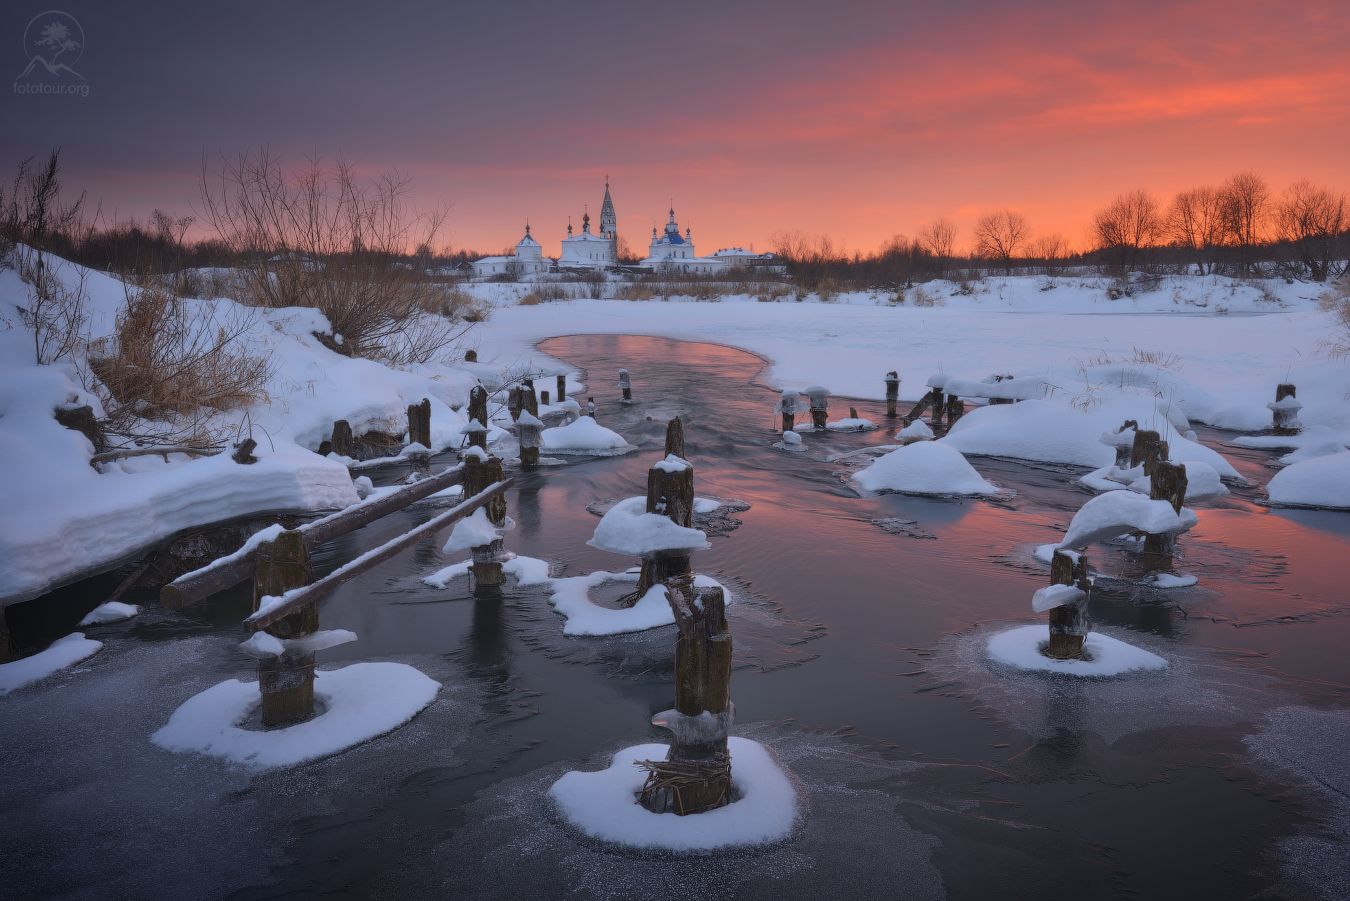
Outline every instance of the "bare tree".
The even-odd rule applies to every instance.
[[[1029,250],[1030,256],[1039,260],[1046,275],[1056,274],[1063,270],[1066,258],[1070,252],[1067,240],[1060,233],[1051,233],[1040,236],[1031,242]]]
[[[1007,273],[1011,273],[1011,260],[1026,243],[1030,234],[1028,223],[1022,213],[1006,209],[998,212],[987,214],[978,220],[975,231],[978,253],[986,258],[1000,262]]]
[[[1221,189],[1223,216],[1226,241],[1237,250],[1237,268],[1240,275],[1254,274],[1257,268],[1256,252],[1264,237],[1270,209],[1271,195],[1270,189],[1259,175],[1251,172],[1244,172],[1233,176]]]
[[[348,353],[396,362],[413,346],[433,355],[457,341],[473,323],[455,316],[464,311],[447,301],[447,289],[424,269],[407,262],[408,250],[431,244],[445,217],[444,209],[418,214],[408,207],[409,180],[394,173],[363,182],[344,160],[327,167],[315,160],[292,174],[265,149],[222,161],[213,173],[204,161],[200,185],[206,221],[228,248],[250,262],[244,268],[247,296],[255,304],[273,307],[300,306],[317,308],[326,315],[334,334],[334,347]],[[418,340],[410,343],[401,336],[407,329],[418,329]],[[420,321],[423,316],[441,317],[437,325]],[[440,336],[437,341],[428,337],[428,328]]]
[[[1094,217],[1093,231],[1098,248],[1107,252],[1113,268],[1123,274],[1137,268],[1141,251],[1155,244],[1161,232],[1162,222],[1156,201],[1146,191],[1139,189],[1119,195]]]
[[[1350,227],[1346,195],[1300,180],[1289,187],[1274,206],[1275,233],[1278,239],[1289,244],[1298,264],[1312,281],[1322,282],[1346,273],[1347,231]]]
[[[956,225],[945,218],[939,218],[921,228],[918,241],[932,256],[939,277],[946,277],[955,254],[957,231]]]
[[[1225,242],[1225,225],[1224,198],[1221,190],[1211,187],[1200,188],[1179,192],[1174,198],[1165,216],[1164,231],[1175,245],[1189,252],[1190,260],[1200,276],[1217,272],[1219,264],[1219,251]]]
[[[770,239],[774,253],[786,260],[789,270],[801,286],[814,290],[822,286],[831,270],[846,262],[846,258],[842,250],[835,247],[833,240],[827,235],[811,235],[798,231],[778,233]]]

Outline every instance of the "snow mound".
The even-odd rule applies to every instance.
[[[726,848],[759,846],[783,840],[791,835],[799,813],[794,786],[765,746],[746,738],[728,738],[733,786],[738,799],[723,807],[697,815],[655,814],[636,804],[635,796],[645,781],[646,773],[635,765],[638,760],[664,760],[669,747],[656,743],[633,746],[615,753],[608,768],[597,772],[572,771],[563,775],[548,791],[563,817],[574,827],[593,839],[635,848],[681,853],[700,853]]]
[[[599,549],[630,556],[641,556],[664,551],[696,550],[709,547],[705,533],[700,530],[680,526],[664,515],[646,512],[646,497],[632,497],[619,502],[604,514],[588,544]]]
[[[278,730],[245,729],[240,726],[261,702],[257,682],[224,681],[188,699],[172,715],[168,723],[151,736],[153,743],[169,751],[202,753],[262,770],[299,764],[336,754],[384,734],[408,722],[433,701],[441,685],[411,666],[390,662],[367,662],[315,673],[315,698],[326,709],[313,719]]]
[[[1198,584],[1198,578],[1193,575],[1181,575],[1169,573],[1154,573],[1147,582],[1153,587],[1160,589],[1169,589],[1190,587]]]
[[[828,422],[826,428],[835,431],[858,432],[872,430],[877,428],[874,422],[868,419],[861,417],[854,418],[847,417],[842,419]]]
[[[693,513],[697,514],[706,514],[711,513],[723,506],[723,502],[717,499],[702,497],[695,497]]]
[[[1350,450],[1301,461],[1288,466],[1276,474],[1267,485],[1268,499],[1272,505],[1316,507],[1350,510]]]
[[[1187,476],[1187,486],[1184,501],[1227,495],[1229,491],[1223,484],[1217,471],[1207,463],[1196,461],[1186,461],[1181,464],[1185,468]],[[1142,474],[1142,467],[1140,467],[1141,474],[1127,485],[1131,490],[1143,494],[1148,494],[1151,489],[1150,479]]]
[[[638,573],[615,573],[599,571],[586,575],[554,580],[550,603],[565,619],[563,634],[570,636],[605,636],[643,631],[673,624],[674,618],[663,584],[652,586],[634,606],[629,608],[610,608],[594,603],[589,596],[591,590],[610,582],[637,583]],[[720,587],[723,591],[726,604],[730,606],[734,598],[729,590],[708,576],[695,574],[694,583],[698,588]]]
[[[544,430],[541,434],[542,449],[555,453],[568,454],[591,454],[626,450],[629,446],[622,436],[598,424],[595,419],[583,416],[566,425]]]
[[[934,438],[935,434],[929,425],[923,419],[917,419],[896,433],[895,438],[901,440],[930,440]]]
[[[866,491],[891,491],[910,494],[937,495],[967,495],[990,496],[1002,493],[998,487],[982,478],[959,451],[939,442],[919,442],[893,450],[852,476],[853,480]]]
[[[475,547],[486,546],[501,537],[501,531],[491,523],[484,508],[479,508],[469,516],[456,522],[443,548],[443,552],[452,553]]]
[[[25,658],[0,665],[0,697],[70,667],[90,657],[103,647],[102,642],[85,638],[83,633],[75,632],[55,641],[45,650]]]
[[[1074,516],[1061,543],[1061,547],[1078,549],[1094,542],[1110,539],[1134,531],[1156,534],[1181,533],[1191,528],[1198,522],[1195,513],[1186,507],[1178,515],[1169,502],[1162,500],[1151,500],[1127,489],[1104,493],[1089,500]]]
[[[1091,678],[1103,678],[1138,672],[1164,670],[1169,665],[1163,657],[1098,632],[1091,632],[1085,637],[1084,650],[1087,660],[1060,660],[1046,656],[1043,651],[1049,642],[1048,629],[1043,625],[1027,625],[994,634],[987,640],[986,651],[994,662],[1021,670]]]
[[[114,601],[110,601],[98,606],[84,617],[80,622],[80,626],[107,624],[123,621],[139,615],[140,606]]]

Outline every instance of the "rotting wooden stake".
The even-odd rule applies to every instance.
[[[678,525],[692,529],[694,500],[694,466],[688,464],[679,468],[653,465],[648,472],[646,512],[665,516]],[[687,576],[692,572],[689,551],[683,550],[662,553],[643,559],[635,595],[631,596],[634,604],[653,586],[670,578]],[[684,460],[685,446],[683,426],[680,419],[674,418],[668,422],[663,460],[671,455]]]
[[[1278,435],[1292,435],[1297,434],[1302,430],[1298,415],[1303,406],[1296,399],[1296,385],[1285,383],[1277,386],[1275,398],[1275,403],[1268,405],[1273,414],[1273,432]]]
[[[1081,659],[1085,639],[1091,628],[1088,616],[1088,603],[1092,582],[1088,575],[1087,555],[1080,553],[1076,555],[1058,548],[1052,556],[1050,585],[1076,585],[1086,596],[1075,602],[1051,608],[1049,612],[1049,644],[1046,650],[1046,655],[1056,659]]]
[[[946,404],[946,412],[949,430],[953,426],[961,419],[965,411],[965,406],[959,396],[955,395],[947,395]]]
[[[632,402],[632,389],[631,380],[627,369],[620,369],[618,372],[618,382],[622,395],[623,402]]]
[[[929,403],[930,405],[930,425],[936,431],[942,429],[945,410],[944,393],[942,389],[934,387],[930,391]]]
[[[561,403],[566,400],[566,375],[561,373],[556,375],[556,392],[557,402]]]
[[[795,428],[795,414],[797,410],[798,398],[797,392],[789,390],[784,390],[777,405],[777,410],[781,415],[781,432],[792,432]]]
[[[476,587],[499,587],[504,581],[502,563],[505,558],[503,539],[497,538],[488,544],[471,548],[471,571]],[[502,461],[493,455],[481,460],[479,455],[473,454],[465,457],[465,497],[472,497],[503,478]],[[499,494],[484,507],[488,519],[495,527],[502,528],[506,525],[506,497]]]
[[[651,812],[694,815],[726,805],[731,799],[731,764],[726,739],[735,714],[730,695],[733,641],[725,613],[725,597],[721,588],[694,589],[691,577],[666,581],[668,599],[674,613],[677,630],[675,657],[675,707],[654,717],[653,723],[671,730],[672,741],[665,761],[641,761],[648,774],[638,802]]]
[[[550,391],[541,389],[539,397],[539,401],[542,406],[550,406]]]
[[[1146,475],[1150,472],[1153,462],[1166,458],[1167,451],[1165,442],[1162,441],[1159,432],[1152,430],[1142,430],[1136,429],[1130,455],[1130,468],[1144,466]]]
[[[279,656],[263,658],[258,664],[262,722],[265,728],[288,726],[309,719],[314,713],[314,678],[315,658],[313,652],[288,649]],[[254,611],[258,610],[260,600],[265,596],[281,596],[289,590],[307,585],[310,579],[310,565],[302,534],[294,529],[281,532],[274,540],[260,543],[255,552]],[[318,631],[319,620],[317,605],[311,604],[300,611],[284,618],[267,628],[268,633],[283,640],[300,638]]]
[[[419,444],[431,450],[431,406],[429,398],[423,398],[420,403],[408,405],[408,444]]]
[[[886,416],[893,419],[897,417],[897,409],[900,381],[897,371],[889,371],[885,377]]]
[[[829,394],[828,390],[820,386],[812,386],[807,388],[805,392],[808,396],[810,413],[813,427],[816,431],[826,430],[828,422],[828,402]]]
[[[354,457],[354,440],[352,430],[347,420],[339,420],[334,422],[331,439],[332,452],[343,457]]]
[[[1164,459],[1152,462],[1150,474],[1150,500],[1167,500],[1177,513],[1181,512],[1188,487],[1188,478],[1184,463],[1171,463]],[[1171,568],[1176,542],[1176,535],[1170,532],[1162,534],[1148,534],[1145,538],[1143,554],[1147,571],[1160,572]]]
[[[476,350],[471,349],[466,351],[464,357],[464,362],[478,362],[478,355]]]
[[[470,433],[470,443],[486,451],[488,444],[488,395],[486,389],[479,385],[474,385],[469,394],[468,416],[470,420],[476,423],[481,427]]]
[[[534,383],[532,379],[524,379],[521,395],[521,409],[528,412],[533,416],[537,418],[539,413],[539,407],[540,401],[536,391]]]

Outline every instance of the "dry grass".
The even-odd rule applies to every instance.
[[[1327,290],[1320,298],[1322,308],[1333,315],[1339,325],[1339,334],[1325,342],[1329,353],[1339,357],[1350,356],[1350,276],[1346,276]]]

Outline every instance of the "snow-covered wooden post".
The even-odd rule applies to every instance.
[[[550,391],[541,389],[539,399],[541,406],[550,406]]]
[[[587,397],[586,411],[585,415],[593,419],[597,417],[595,415],[596,411],[596,406],[593,397]]]
[[[942,386],[935,386],[930,389],[930,425],[935,431],[942,428],[945,411],[945,396]]]
[[[805,392],[808,396],[813,428],[818,431],[826,429],[828,421],[828,402],[829,394],[828,389],[818,385],[806,387]]]
[[[420,403],[408,405],[408,438],[409,444],[420,444],[429,450],[431,446],[431,406],[429,398],[423,398]]]
[[[1088,575],[1086,554],[1057,548],[1051,560],[1050,586],[1036,592],[1033,598],[1033,611],[1049,613],[1049,643],[1046,650],[1048,656],[1058,659],[1081,659],[1085,639],[1091,627],[1088,617],[1088,604],[1092,582]]]
[[[315,658],[313,650],[290,647],[280,653],[261,657],[258,664],[262,725],[267,728],[290,725],[306,720],[313,715]],[[257,611],[262,597],[279,597],[288,591],[308,584],[310,580],[310,564],[302,533],[297,530],[282,531],[274,540],[261,542],[254,552],[255,564],[253,611]],[[319,626],[318,607],[311,604],[269,626],[265,632],[283,641],[301,638],[317,631]]]
[[[1303,405],[1296,399],[1296,386],[1288,383],[1277,385],[1275,402],[1267,405],[1273,414],[1273,429],[1276,435],[1292,435],[1297,434],[1302,430],[1298,415]]]
[[[466,350],[464,357],[464,361],[474,363],[478,362],[478,356],[476,350]]]
[[[516,423],[517,435],[520,451],[521,469],[526,470],[536,470],[539,464],[541,437],[544,423],[528,411],[523,411]]]
[[[507,401],[507,408],[513,422],[518,421],[522,407],[522,389],[518,387],[512,387],[508,390]]]
[[[556,397],[558,403],[562,403],[566,398],[566,376],[563,372],[556,375]]]
[[[1154,461],[1148,471],[1150,482],[1150,500],[1164,500],[1170,503],[1176,513],[1181,514],[1188,486],[1188,477],[1184,464],[1171,463],[1164,459]],[[1161,534],[1146,534],[1144,546],[1144,555],[1148,568],[1154,572],[1170,569],[1177,536],[1172,531]]]
[[[488,444],[488,397],[486,389],[477,384],[471,389],[469,397],[468,414],[470,422],[465,431],[469,436],[471,444],[486,451]]]
[[[795,414],[798,408],[798,392],[786,389],[782,393],[776,409],[781,415],[781,432],[792,432],[795,428]]]
[[[618,369],[618,384],[621,389],[622,399],[625,403],[632,403],[632,389],[631,380],[627,369]]]
[[[534,383],[532,379],[525,379],[521,395],[521,410],[528,413],[537,418],[539,411],[539,399],[536,392]]]
[[[464,497],[469,498],[483,491],[503,478],[503,468],[501,459],[472,448],[464,457]],[[503,540],[499,537],[488,544],[471,548],[471,572],[476,585],[484,587],[499,587],[504,581],[502,563],[506,557]],[[506,499],[503,493],[492,498],[483,508],[490,523],[500,529],[506,526]]]
[[[333,453],[343,457],[352,457],[354,452],[354,439],[351,427],[347,420],[334,421],[331,438],[331,447]]]
[[[891,418],[896,418],[900,381],[897,371],[891,371],[885,374],[885,385],[886,417]]]
[[[725,598],[722,588],[695,589],[690,578],[667,581],[668,598],[675,615],[677,630],[675,657],[675,706],[651,720],[673,733],[666,760],[639,762],[649,772],[638,801],[650,812],[691,815],[722,807],[731,801],[731,768],[726,739],[735,713],[730,697],[732,639],[725,613]]]
[[[677,417],[668,422],[665,444],[665,456],[650,467],[648,474],[646,512],[666,516],[677,525],[692,529],[694,501],[694,468],[686,459],[683,426]],[[643,557],[635,600],[640,600],[653,585],[667,580],[691,575],[690,550],[681,550],[659,552]]]

